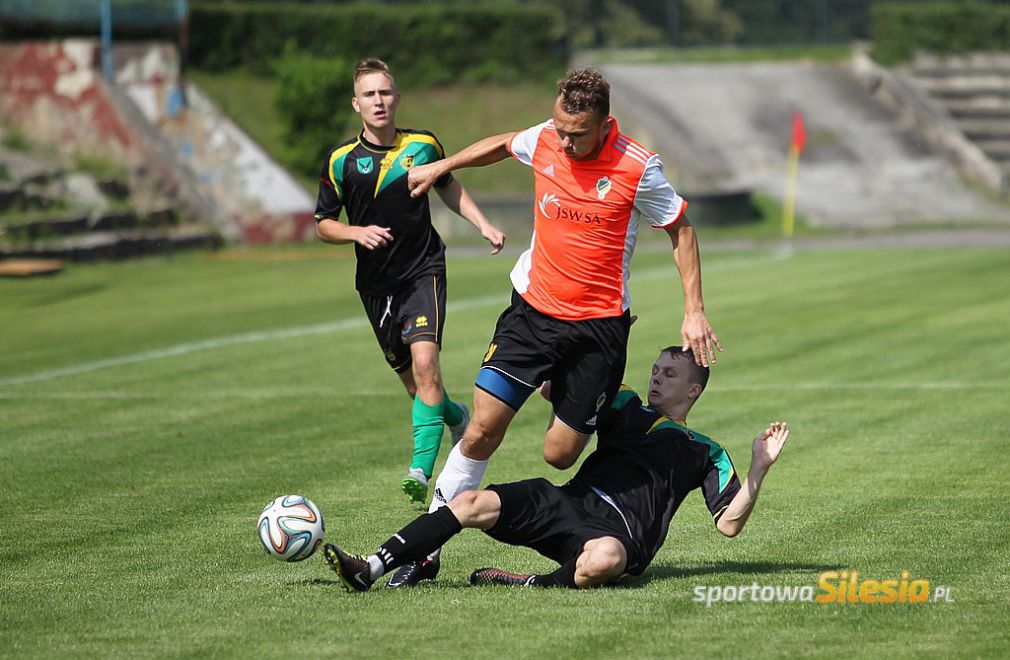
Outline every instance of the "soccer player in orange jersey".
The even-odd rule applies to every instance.
[[[684,292],[685,310],[681,339],[700,365],[708,366],[722,346],[705,316],[700,275],[700,260],[694,230],[684,212],[687,204],[664,177],[660,158],[621,132],[610,113],[609,85],[600,72],[587,68],[572,70],[559,83],[552,119],[523,131],[488,137],[443,160],[414,168],[407,177],[411,194],[423,195],[446,173],[465,167],[489,165],[511,156],[533,169],[535,182],[534,225],[532,245],[520,258],[511,275],[514,290],[511,305],[501,314],[477,378],[474,396],[474,412],[461,443],[453,449],[436,483],[430,510],[443,506],[460,492],[477,487],[512,418],[533,391],[550,379],[553,414],[544,438],[544,460],[561,470],[573,465],[596,428],[597,412],[616,395],[624,371],[630,322],[628,287],[629,264],[641,219],[669,233]],[[391,582],[406,586],[438,572],[437,556],[426,562],[404,566]]]

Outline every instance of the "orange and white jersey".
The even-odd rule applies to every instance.
[[[678,221],[687,205],[664,176],[660,158],[620,132],[615,120],[598,157],[590,161],[572,161],[564,152],[551,120],[516,134],[507,145],[514,158],[534,169],[535,182],[534,229],[530,248],[522,254],[510,275],[515,289],[534,309],[560,320],[579,320],[619,316],[630,307],[628,284],[630,259],[635,245],[640,217],[644,216],[653,228],[666,228]]]

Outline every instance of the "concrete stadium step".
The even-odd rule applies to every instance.
[[[35,240],[48,237],[73,235],[96,231],[113,231],[145,228],[149,229],[168,228],[179,224],[174,209],[166,208],[139,214],[132,210],[115,211],[102,213],[64,212],[50,216],[33,218],[22,221],[15,220],[0,225],[0,235],[10,240]]]
[[[16,243],[8,245],[0,244],[0,259],[26,258],[49,259],[59,259],[77,261],[115,260],[155,254],[166,254],[181,250],[198,248],[217,249],[224,243],[217,232],[205,226],[192,224],[164,229],[139,229],[88,233],[55,239]]]
[[[945,102],[965,100],[980,98],[1010,99],[1010,84],[1003,86],[987,86],[956,88],[935,88],[928,92],[931,97]],[[917,80],[916,84],[925,89]]]
[[[11,222],[0,225],[0,237],[9,240],[34,240],[46,237],[64,236],[82,233],[88,231],[88,215],[84,212],[53,217]]]
[[[928,72],[966,72],[992,70],[1005,71],[1010,71],[1010,53],[994,51],[990,52],[979,52],[962,55],[938,55],[921,52],[916,55],[911,65],[912,70]]]
[[[965,136],[974,141],[980,140],[1001,139],[1010,137],[1010,123],[1005,119],[961,119],[957,123],[965,135]]]
[[[54,205],[54,201],[47,197],[27,189],[23,186],[18,184],[8,184],[0,186],[0,213],[12,211],[25,211],[35,209],[45,209]]]
[[[978,73],[974,75],[960,74],[948,76],[931,76],[912,71],[911,77],[921,88],[931,93],[943,94],[974,93],[981,91],[992,91],[998,93],[1007,91],[1010,78],[1010,71],[1004,72],[992,72]]]
[[[956,119],[967,119],[990,120],[1002,121],[1010,125],[1010,103],[1005,107],[987,107],[981,104],[973,107],[954,107],[944,104],[949,114]]]
[[[980,118],[987,116],[998,118],[1003,117],[1010,118],[1010,94],[1004,97],[982,94],[961,98],[951,98],[933,97],[950,113],[955,116],[976,116]]]
[[[976,141],[977,146],[993,159],[1006,159],[1010,158],[1010,137],[999,139],[989,139]]]

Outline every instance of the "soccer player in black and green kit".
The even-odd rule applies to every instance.
[[[495,568],[479,568],[470,577],[471,584],[582,588],[601,586],[645,571],[666,539],[672,518],[689,492],[699,489],[718,531],[729,538],[740,533],[751,516],[764,478],[781,453],[790,433],[787,424],[774,421],[751,441],[751,464],[742,483],[727,452],[719,444],[686,426],[686,416],[707,384],[709,369],[696,363],[692,352],[673,345],[663,349],[654,363],[645,400],[623,387],[611,404],[598,413],[598,445],[567,484],[558,487],[541,478],[491,485],[484,489],[463,491],[444,507],[410,522],[367,557],[351,555],[332,543],[324,545],[324,557],[348,591],[365,591],[384,573],[424,558],[465,528],[478,528],[497,541],[531,548],[561,565],[555,571],[543,574],[515,573]]]
[[[400,485],[411,501],[424,502],[445,426],[449,425],[454,442],[461,438],[469,416],[465,405],[451,401],[444,390],[439,365],[439,352],[445,320],[446,286],[445,246],[432,224],[427,196],[412,197],[407,187],[407,173],[415,166],[444,158],[443,147],[431,132],[396,128],[395,115],[401,98],[389,68],[383,61],[368,57],[355,65],[353,107],[361,117],[363,126],[359,135],[332,150],[322,168],[316,209],[317,233],[322,241],[334,244],[355,243],[357,266],[355,285],[388,365],[398,374],[413,403],[412,417],[414,448],[411,465]],[[493,227],[457,180],[446,174],[434,187],[446,206],[471,223],[492,246],[492,255],[500,252],[505,240],[504,233]],[[341,209],[346,210],[347,224],[338,221]]]

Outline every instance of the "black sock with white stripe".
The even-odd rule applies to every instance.
[[[379,547],[375,554],[368,558],[372,568],[371,575],[373,581],[385,573],[410,562],[424,560],[431,553],[461,531],[463,527],[448,506],[443,506],[434,512],[421,516],[408,524]],[[382,571],[376,571],[380,563]]]

